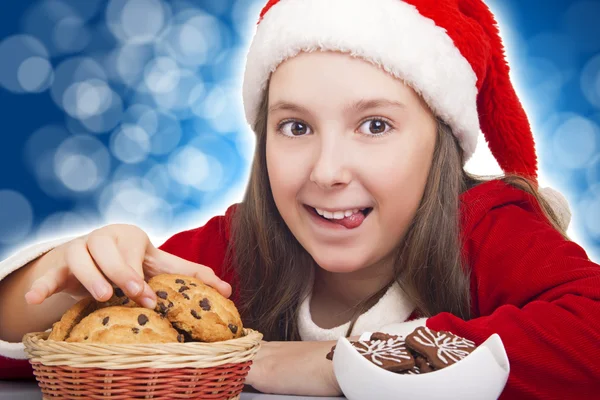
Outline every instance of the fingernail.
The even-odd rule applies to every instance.
[[[141,300],[141,305],[147,308],[154,309],[156,306],[156,300],[147,297],[143,297]]]
[[[126,289],[129,293],[131,295],[135,296],[140,294],[142,290],[142,288],[140,284],[138,282],[134,281],[129,281],[126,285]]]
[[[93,283],[92,289],[94,294],[97,299],[100,299],[104,297],[109,291],[110,290],[107,284],[103,283],[105,282],[98,281],[98,282]]]
[[[35,297],[36,295],[34,291],[30,291],[25,294],[25,299],[28,304],[33,304],[35,301]]]

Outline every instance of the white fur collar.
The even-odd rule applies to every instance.
[[[358,318],[351,334],[352,336],[361,335],[366,332],[385,331],[388,326],[396,326],[400,323],[404,323],[414,310],[414,306],[408,301],[405,294],[397,283],[388,288],[388,290],[374,306]],[[301,339],[305,341],[319,341],[336,340],[341,337],[345,336],[349,326],[349,322],[331,329],[324,329],[318,326],[313,322],[310,310],[310,303],[311,295],[309,294],[301,304],[298,319],[299,328]],[[424,320],[418,320],[421,325],[424,325]]]

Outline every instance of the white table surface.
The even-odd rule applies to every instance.
[[[0,400],[41,400],[42,398],[41,392],[35,381],[23,382],[0,381]],[[294,396],[272,395],[253,393],[242,393],[240,400],[275,400],[279,399],[298,400],[339,400],[345,398],[337,397],[312,397]]]

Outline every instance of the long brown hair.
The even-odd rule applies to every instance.
[[[298,308],[309,288],[311,269],[318,267],[310,255],[295,238],[277,210],[270,187],[266,162],[268,87],[260,107],[258,120],[253,128],[257,138],[250,179],[244,199],[237,209],[232,222],[232,237],[227,264],[235,268],[240,294],[238,305],[245,324],[262,332],[266,340],[300,340],[297,322]],[[358,317],[377,302],[391,284],[397,282],[422,316],[431,316],[443,312],[449,312],[465,320],[470,318],[470,285],[468,261],[462,258],[460,223],[460,194],[486,180],[466,173],[463,168],[463,153],[450,128],[438,119],[437,137],[432,164],[421,203],[405,236],[396,249],[394,268],[394,280],[357,306],[347,333],[348,337]],[[501,178],[507,183],[526,191],[535,197],[551,223],[559,230],[557,217],[538,192],[535,184],[527,179],[513,174]]]

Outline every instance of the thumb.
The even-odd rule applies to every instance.
[[[232,290],[230,284],[220,279],[210,267],[187,260],[157,248],[153,247],[148,252],[146,256],[145,263],[149,269],[146,273],[150,273],[154,276],[163,273],[168,273],[185,275],[195,277],[199,279],[206,284],[212,287],[227,298],[231,296]]]

